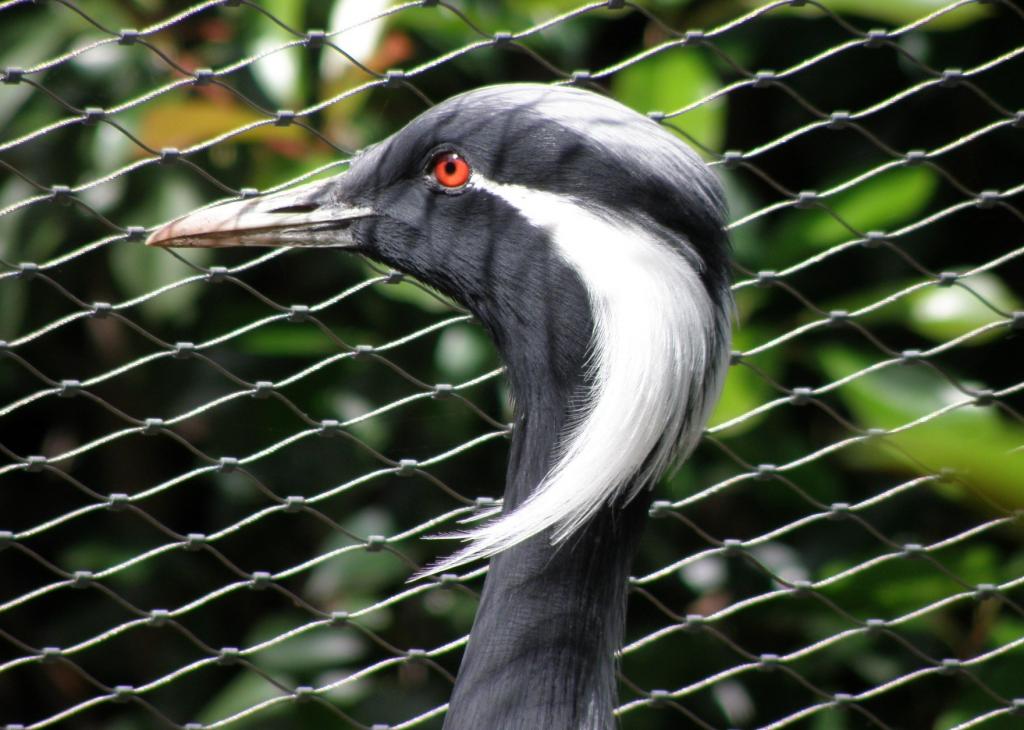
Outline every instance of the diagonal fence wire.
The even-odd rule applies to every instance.
[[[352,151],[321,128],[320,114],[362,96],[407,94],[425,109],[430,79],[486,52],[516,53],[551,82],[601,89],[622,73],[673,53],[708,53],[733,80],[676,109],[643,110],[685,137],[729,178],[764,191],[760,206],[735,213],[729,227],[736,238],[802,211],[825,217],[843,233],[820,252],[779,257],[775,269],[751,270],[739,249],[735,293],[768,297],[787,316],[773,324],[752,315],[754,338],[733,353],[733,367],[762,384],[758,398],[709,428],[696,481],[682,497],[654,502],[655,534],[675,552],[646,559],[632,583],[630,638],[622,653],[623,723],[646,727],[790,727],[835,711],[873,728],[905,725],[885,698],[941,680],[969,684],[982,697],[943,726],[963,728],[1008,721],[1024,709],[1024,698],[1003,688],[996,670],[1024,644],[1021,573],[981,583],[948,560],[951,551],[1021,529],[1020,494],[994,494],[946,463],[918,457],[913,437],[939,422],[981,409],[1019,428],[1024,380],[992,381],[954,358],[970,346],[1020,337],[1024,313],[990,291],[985,275],[1012,279],[1022,260],[1020,180],[977,189],[946,163],[1001,134],[1019,135],[1024,113],[985,89],[988,75],[1018,71],[1024,45],[998,49],[967,68],[934,68],[908,40],[964,12],[990,8],[1024,38],[1024,14],[1012,3],[953,2],[895,29],[864,29],[825,3],[786,0],[764,4],[703,30],[676,28],[648,7],[616,0],[581,5],[513,31],[493,30],[456,4],[435,0],[396,5],[341,29],[300,29],[254,1],[203,2],[137,29],[117,30],[74,2],[2,3],[0,13],[73,13],[102,37],[43,60],[3,70],[3,84],[49,100],[54,118],[0,141],[0,162],[16,195],[0,201],[0,220],[71,210],[108,234],[84,242],[73,235],[51,255],[18,262],[14,241],[0,242],[0,287],[18,286],[49,304],[0,344],[5,377],[16,386],[3,392],[0,478],[8,481],[0,545],[11,579],[0,598],[0,679],[64,689],[32,715],[0,717],[8,729],[71,726],[88,718],[122,718],[180,728],[240,727],[283,712],[302,719],[311,707],[345,728],[436,726],[465,640],[466,621],[431,632],[396,629],[388,619],[440,595],[438,612],[472,609],[485,567],[408,586],[394,581],[370,599],[345,604],[343,587],[317,593],[327,567],[358,578],[358,564],[385,559],[403,579],[430,560],[422,540],[493,504],[494,488],[448,478],[454,463],[500,462],[508,426],[492,388],[501,369],[479,368],[454,384],[433,382],[410,352],[473,325],[467,314],[441,301],[429,320],[374,345],[342,334],[349,313],[417,285],[393,271],[364,271],[310,304],[283,304],[272,278],[301,272],[283,250],[226,265],[177,254],[178,276],[121,300],[94,301],[76,271],[101,268],[110,249],[139,245],[148,229],[104,212],[89,196],[113,183],[162,170],[182,172],[230,199],[257,194],[211,171],[209,152],[262,129],[294,127],[342,159]],[[468,40],[404,70],[377,71],[345,49],[345,31],[428,12],[464,25]],[[243,75],[258,63],[295,49],[332,54],[368,79],[294,110],[275,109],[253,94]],[[258,117],[179,149],[147,144],[132,116],[176,92],[219,88]],[[803,77],[864,51],[889,52],[919,78],[853,111],[824,107],[804,91]],[[891,172],[913,168],[932,173],[951,190],[938,206],[884,230],[861,230],[840,201]],[[246,12],[275,25],[291,39],[213,68],[196,68],[171,53],[159,37],[210,17],[238,25]],[[685,123],[696,113],[752,93],[777,93],[807,118],[743,149],[717,149]],[[49,82],[77,62],[114,47],[140,53],[160,69],[160,82],[107,105],[82,106]],[[658,32],[647,47],[590,70],[567,70],[553,62],[544,34],[595,19],[614,24],[640,17]],[[932,92],[963,90],[985,110],[980,123],[917,149],[897,149],[871,124],[880,116],[905,113]],[[809,13],[843,39],[775,71],[746,69],[735,36],[793,12]],[[928,347],[910,347],[877,317],[935,290],[962,293],[984,309],[984,322]],[[136,148],[136,160],[91,172],[75,185],[45,183],[34,155],[70,131],[101,126]],[[820,189],[795,187],[774,158],[821,134],[854,135],[882,158]],[[942,383],[944,400],[876,423],[854,412],[838,396],[882,375],[914,371]],[[854,587],[898,562],[941,578],[944,591],[882,614],[847,605]],[[1010,238],[959,264],[935,259],[914,240],[978,214],[1010,216]],[[415,459],[380,450],[369,426],[392,418],[428,425],[419,407],[436,404],[452,419],[472,419],[461,438],[432,438]],[[884,279],[849,309],[831,309],[815,277],[858,256],[903,266],[912,278]],[[194,288],[213,291],[223,307],[234,301],[246,315],[217,321],[185,341],[145,308]],[[854,341],[872,357],[817,385],[777,381],[770,360],[827,346]],[[921,623],[968,606],[1010,617],[1003,630],[966,654],[943,653]],[[408,501],[433,490],[431,505],[378,532],[359,531],[341,517],[399,477],[412,477]],[[250,338],[280,325],[317,337],[319,355],[288,371],[230,356]],[[358,367],[395,377],[352,413],[309,401],[310,381]],[[364,646],[342,673],[289,671],[267,658],[305,641],[340,635]],[[258,496],[202,533],[166,503],[194,500],[197,487],[222,483]],[[227,646],[206,638],[205,617],[228,612],[241,595],[288,618]],[[778,551],[786,543],[806,545],[839,528],[858,530],[867,546],[813,575]],[[984,505],[965,519],[918,533],[889,513],[945,492]],[[856,500],[823,499],[816,470],[849,472],[857,454],[885,452],[888,466]],[[135,351],[67,362],[44,355],[49,347],[81,341],[83,330],[112,327],[139,338]],[[789,510],[765,512],[740,539],[706,510],[750,498],[753,489],[783,493]],[[145,526],[150,537],[117,558],[76,555],[72,549],[112,519]],[[814,421],[817,435],[805,446],[780,448],[778,463],[765,463],[741,434],[771,418],[768,429]],[[139,471],[113,487],[94,464],[130,459],[132,449],[155,441],[178,454],[169,473]],[[169,367],[204,385],[198,400],[166,400],[159,418],[132,405]],[[280,478],[325,442],[345,454],[344,480],[315,486]],[[313,523],[331,537],[266,570],[245,543],[302,534]],[[176,636],[188,648],[123,667],[108,658],[148,629]],[[205,585],[183,584],[157,609],[139,583],[200,562],[221,577]],[[858,679],[820,671],[870,641],[903,657]],[[241,680],[247,691],[196,718],[195,701],[176,702],[178,687]],[[253,443],[203,432],[204,427],[243,424],[253,404],[285,414]],[[745,621],[770,623],[789,609],[822,625],[812,632],[774,636],[735,635]],[[696,569],[726,565],[736,593],[717,583],[695,601],[679,594]],[[396,716],[373,716],[369,694],[393,699],[405,687],[432,687]],[[41,416],[65,421],[81,433],[43,441],[14,433]],[[708,664],[659,670],[658,653],[710,647]],[[31,612],[55,613],[99,617],[26,630]],[[768,715],[757,706],[780,687],[789,699]],[[336,169],[334,160],[292,180]],[[94,406],[104,419],[75,419]]]

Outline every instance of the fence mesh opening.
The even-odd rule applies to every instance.
[[[683,2],[385,2],[85,2],[0,1],[0,653],[0,721],[7,728],[439,728],[487,567],[411,584],[408,576],[452,546],[427,539],[501,496],[510,415],[500,365],[484,333],[464,311],[408,278],[328,250],[154,251],[141,245],[149,229],[198,206],[341,170],[353,151],[390,133],[437,100],[485,84],[528,79],[604,91],[683,136],[717,169],[729,192],[739,321],[726,391],[700,449],[682,469],[659,486],[632,582],[618,712],[624,728],[1019,728],[1024,670],[1024,347],[1024,180],[1024,12],[1012,2]]]

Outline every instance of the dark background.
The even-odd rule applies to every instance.
[[[491,82],[557,80],[587,69],[595,86],[643,112],[685,112],[665,119],[715,164],[727,186],[735,229],[739,353],[710,436],[655,497],[681,502],[651,522],[634,572],[622,690],[624,728],[759,727],[825,703],[790,726],[829,730],[866,727],[948,728],[1003,707],[1022,692],[1024,623],[1021,588],[1022,296],[1022,60],[1016,56],[970,71],[1022,47],[1024,15],[1009,3],[966,4],[896,37],[864,34],[917,20],[931,7],[915,0],[768,6],[727,27],[756,7],[738,2],[654,2],[581,12],[511,45],[474,47],[431,69],[416,67],[503,30],[523,30],[580,6],[570,2],[471,3],[400,10],[375,32],[335,39],[373,73],[405,68],[410,82],[371,86],[284,126],[265,124],[189,152],[188,148],[288,109],[302,110],[375,79],[329,47],[296,46],[197,86],[189,73],[226,66],[316,28],[340,28],[375,11],[372,3],[266,2],[204,9],[132,44],[105,44],[35,72],[35,63],[174,15],[186,4],[152,1],[9,4],[0,11],[0,65],[30,69],[0,87],[0,341],[0,521],[0,599],[0,723],[127,729],[223,720],[238,728],[360,727],[405,721],[445,703],[462,650],[453,647],[428,660],[408,651],[440,647],[469,631],[482,578],[422,587],[398,601],[410,573],[450,547],[408,535],[382,549],[370,536],[450,530],[480,496],[500,496],[506,451],[507,392],[498,374],[458,391],[462,397],[434,397],[434,383],[465,383],[500,366],[482,331],[429,292],[333,251],[292,251],[222,277],[209,268],[242,266],[266,253],[147,251],[127,227],[151,226],[245,187],[267,188],[334,161],[400,127],[432,101]],[[248,712],[265,699],[334,683],[369,666],[378,670],[311,699]],[[321,428],[322,419],[345,421],[411,396],[418,398],[339,430]],[[314,312],[289,317],[291,305],[315,306],[372,277],[376,281]],[[935,417],[929,415],[987,389],[998,394]],[[636,57],[698,27],[708,35]],[[822,123],[843,111],[869,110],[853,123]],[[1017,728],[1021,719],[1003,713],[985,728]],[[437,463],[398,472],[401,460],[438,457]],[[654,578],[650,574],[703,551],[708,554]],[[706,679],[674,701],[649,700]],[[831,389],[828,385],[869,365],[878,368]],[[389,346],[376,354],[352,355],[354,345]],[[874,439],[818,453],[873,430]],[[192,355],[175,343],[206,343],[227,335]],[[82,117],[88,107],[110,110],[103,121]],[[398,340],[448,318],[456,320],[406,341]],[[833,702],[834,693],[867,694],[854,702]],[[684,621],[688,613],[711,617],[703,628]],[[968,272],[987,269],[951,283],[941,272]],[[805,656],[772,659],[825,641]],[[221,649],[255,647],[241,660]],[[105,696],[60,720],[56,713]],[[462,508],[441,525],[425,521]],[[88,187],[64,196],[57,185]],[[893,622],[869,632],[870,618]],[[140,95],[185,80],[149,99]]]

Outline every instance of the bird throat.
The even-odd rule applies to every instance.
[[[445,730],[496,728],[503,730],[612,730],[615,726],[613,711],[616,704],[615,654],[623,641],[628,573],[646,518],[650,495],[646,489],[630,503],[601,510],[585,527],[565,542],[552,546],[552,530],[545,531],[492,557],[479,608],[446,717]],[[520,341],[515,348],[502,348],[516,401],[516,413],[504,499],[505,512],[517,508],[543,479],[557,456],[559,440],[568,432],[577,399],[589,386],[583,365],[587,355],[585,338],[573,344],[564,343],[559,359],[562,367],[551,368],[551,354],[540,355]],[[581,289],[573,298],[586,297]]]
[[[466,546],[427,569],[428,574],[450,571],[474,561],[494,556],[523,541],[554,528],[552,545],[568,541],[610,503],[623,504],[660,476],[675,456],[685,456],[696,444],[724,372],[728,328],[723,307],[716,305],[682,236],[668,236],[631,214],[598,210],[574,197],[478,178],[473,183],[481,192],[516,210],[529,235],[515,247],[520,265],[506,267],[500,289],[511,302],[490,327],[514,376],[515,359],[524,348],[533,361],[512,383],[517,399],[537,388],[538,375],[549,369],[562,373],[562,382],[536,395],[527,416],[535,422],[565,415],[565,388],[576,387],[567,436],[558,445],[557,458],[523,502],[508,501],[501,518],[483,522],[465,532]],[[580,377],[590,379],[579,393]],[[530,242],[534,255],[522,253]],[[548,413],[554,403],[560,413]]]
[[[645,487],[662,472],[677,444],[681,454],[691,449],[706,418],[708,393],[717,392],[729,338],[695,269],[677,249],[649,237],[625,220],[614,221],[557,196],[483,181],[484,189],[520,210],[554,255],[542,269],[557,278],[538,297],[521,285],[516,305],[487,322],[504,359],[517,406],[502,518],[470,534],[476,541],[447,564],[456,565],[474,557],[492,557],[480,605],[448,711],[445,729],[558,730],[613,730],[616,699],[615,654],[622,644],[629,573],[652,497]],[[550,519],[566,513],[570,522]]]

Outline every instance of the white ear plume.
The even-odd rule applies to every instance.
[[[493,555],[553,527],[553,542],[561,543],[582,527],[600,508],[619,498],[629,499],[660,476],[674,458],[684,458],[696,444],[719,392],[728,356],[728,309],[716,308],[693,266],[683,255],[637,225],[599,214],[566,196],[492,181],[475,174],[472,184],[512,204],[529,222],[547,232],[561,258],[576,270],[587,291],[593,313],[594,331],[589,363],[594,384],[592,396],[577,415],[550,472],[525,501],[512,511],[456,536],[470,543],[458,552],[423,571],[422,575],[437,574]],[[632,484],[633,494],[623,493]]]

